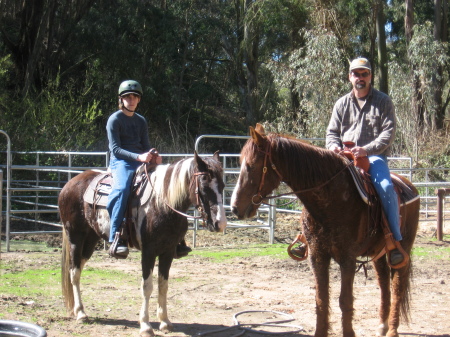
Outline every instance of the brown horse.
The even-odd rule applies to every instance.
[[[232,196],[231,204],[233,212],[241,219],[254,216],[262,200],[284,181],[296,194],[307,210],[302,213],[303,231],[308,241],[310,260],[316,283],[316,337],[327,337],[329,328],[329,266],[332,258],[339,264],[341,273],[341,288],[339,303],[342,313],[343,337],[355,337],[352,325],[353,313],[353,285],[358,255],[374,258],[385,246],[384,236],[381,229],[369,232],[369,216],[368,207],[360,196],[349,172],[347,160],[331,151],[313,146],[299,140],[275,134],[265,135],[263,127],[257,124],[256,130],[250,126],[251,137],[241,151],[241,168],[238,182]],[[398,336],[399,317],[401,312],[403,317],[408,321],[409,307],[409,293],[411,262],[398,269],[390,269],[386,257],[382,257],[372,261],[381,291],[380,324],[375,333],[380,336]],[[418,225],[419,209],[419,199],[401,207],[402,245],[407,254],[411,252]],[[411,184],[411,188],[417,193],[416,189]],[[392,292],[389,286],[392,279]]]
[[[155,336],[150,324],[148,311],[149,299],[153,289],[152,276],[156,258],[159,257],[158,274],[158,302],[157,313],[160,323],[159,329],[164,332],[173,331],[173,326],[167,316],[167,296],[169,272],[178,243],[184,238],[188,228],[188,219],[182,214],[192,205],[202,208],[209,231],[223,231],[226,226],[226,220],[222,196],[224,186],[222,169],[217,152],[212,158],[201,158],[195,154],[194,158],[184,159],[169,165],[159,165],[151,175],[148,187],[152,189],[149,199],[141,206],[139,200],[132,199],[130,203],[133,228],[130,240],[136,248],[141,249],[142,281],[141,285],[143,300],[139,318],[141,336]],[[100,172],[92,171],[85,171],[70,180],[61,191],[58,202],[63,227],[62,289],[66,306],[75,316],[78,321],[87,319],[81,299],[80,286],[80,277],[84,266],[93,253],[96,245],[101,238],[108,239],[109,233],[109,215],[105,208],[94,208],[83,200],[83,196],[90,183]]]

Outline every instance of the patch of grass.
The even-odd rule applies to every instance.
[[[59,268],[46,266],[45,268],[33,266],[25,270],[18,270],[14,262],[10,262],[2,265],[0,288],[0,295],[5,296],[16,296],[24,298],[39,296],[59,296],[61,291],[60,286],[61,277]],[[104,280],[113,280],[119,284],[129,281],[130,277],[127,273],[116,270],[111,270],[88,267],[83,270],[81,283],[88,288],[88,284],[95,284],[104,282]]]
[[[59,289],[49,285],[56,284],[59,280],[59,270],[53,269],[29,269],[29,270],[5,272],[2,272],[2,281],[0,284],[0,294],[5,294],[23,297],[29,297],[37,295],[52,296],[58,295]],[[35,285],[43,285],[39,287]]]
[[[286,252],[287,246],[286,244],[275,244],[271,245],[267,244],[257,244],[255,245],[246,246],[227,248],[217,248],[209,249],[201,248],[195,249],[190,255],[198,256],[210,259],[215,262],[221,262],[232,259],[237,258],[253,257],[262,256],[269,256],[274,257],[280,259],[287,259],[289,258]]]
[[[434,246],[436,247],[413,247],[412,254],[413,256],[418,257],[436,260],[450,260],[450,247],[438,247]]]
[[[50,247],[44,242],[37,242],[29,240],[10,240],[10,251],[15,252],[15,251],[36,252],[54,252],[56,248],[54,247]],[[1,241],[1,250],[2,252],[6,252],[6,241]]]

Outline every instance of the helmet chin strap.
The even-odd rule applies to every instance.
[[[123,102],[123,100],[121,97],[120,102],[121,100],[122,109],[124,109],[130,112],[135,113],[137,109],[133,111],[133,110],[128,109]]]
[[[123,105],[122,108],[130,112],[134,112],[133,113],[137,110],[133,110],[135,111],[129,109],[124,106],[126,105]]]

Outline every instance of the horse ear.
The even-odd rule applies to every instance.
[[[207,171],[207,165],[203,160],[197,153],[197,151],[194,151],[194,160],[198,168],[198,171],[201,172]]]
[[[219,155],[220,151],[218,150],[214,153],[213,158],[213,159],[219,162],[220,162],[220,158]]]
[[[262,135],[265,135],[265,131],[263,126],[261,125],[263,124],[257,123],[255,129],[256,131]]]
[[[264,140],[264,133],[262,134],[260,134],[258,130],[253,128],[254,127],[250,126],[250,135],[254,142],[257,146],[262,147]],[[258,124],[257,125],[258,127]]]

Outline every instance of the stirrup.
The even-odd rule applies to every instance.
[[[306,238],[303,233],[302,234],[298,234],[297,236],[292,243],[288,246],[287,251],[289,256],[293,259],[297,261],[304,261],[308,256],[308,244],[306,240]],[[303,243],[305,248],[305,252],[303,256],[301,257],[296,255],[292,252],[293,248],[292,247],[299,242]]]
[[[390,234],[385,235],[386,245],[385,250],[386,248],[387,261],[388,265],[392,268],[395,269],[399,269],[405,266],[409,263],[409,256],[405,251],[401,245],[399,241],[394,240],[392,233],[388,233]],[[403,261],[397,264],[393,265],[391,263],[391,252],[396,249],[401,253],[403,257]]]
[[[129,253],[129,250],[126,250],[126,251],[122,253],[118,253],[117,251],[118,245],[120,238],[120,232],[116,232],[115,235],[114,240],[111,245],[109,251],[109,255],[112,257],[119,259],[126,259]]]

